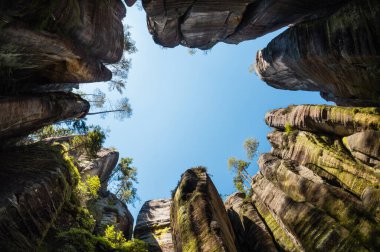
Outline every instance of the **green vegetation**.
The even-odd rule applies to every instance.
[[[79,135],[74,137],[69,143],[70,149],[76,151],[76,153],[80,154],[84,154],[91,158],[96,158],[97,156],[97,152],[101,149],[104,142],[106,138],[105,132],[98,126],[95,126],[94,128],[85,135]]]
[[[98,192],[101,186],[100,180],[98,176],[90,176],[88,175],[84,182],[80,181],[78,182],[77,191],[78,197],[80,198],[81,202],[86,202],[91,199],[97,199],[98,197]]]
[[[133,205],[136,200],[140,200],[137,194],[137,190],[134,186],[134,183],[138,183],[137,178],[137,168],[132,166],[133,158],[122,158],[118,164],[111,175],[110,180],[112,183],[112,190],[119,199],[126,204],[131,204]]]
[[[228,161],[228,168],[233,171],[235,175],[234,174],[233,182],[237,190],[244,193],[248,196],[252,195],[251,194],[252,175],[249,174],[248,169],[251,163],[243,160],[239,160],[234,157],[230,157]],[[247,159],[251,160],[257,155],[258,151],[259,142],[253,138],[249,138],[244,142],[243,146],[246,151]]]

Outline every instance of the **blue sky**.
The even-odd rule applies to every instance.
[[[95,116],[88,116],[88,124],[97,124],[111,130],[104,146],[118,148],[121,157],[132,157],[138,170],[138,191],[141,201],[129,207],[136,220],[140,207],[146,200],[164,198],[169,198],[171,190],[176,186],[181,174],[187,169],[196,166],[206,166],[220,194],[231,194],[234,190],[232,182],[232,175],[227,168],[227,159],[232,156],[243,159],[245,155],[242,145],[245,139],[253,136],[260,141],[259,153],[271,151],[265,135],[272,130],[264,122],[264,116],[269,110],[294,104],[306,104],[327,103],[315,92],[287,91],[277,90],[268,86],[253,73],[249,73],[249,67],[254,61],[257,50],[265,47],[279,32],[272,33],[261,38],[236,45],[218,44],[205,56],[200,50],[193,56],[189,55],[187,48],[179,47],[172,49],[163,49],[154,43],[146,27],[145,12],[134,7],[128,9],[125,22],[132,27],[130,31],[138,49],[132,57],[132,67],[130,71],[125,94],[130,100],[133,111],[132,117],[121,122],[110,116],[104,120]],[[99,87],[103,90],[107,90],[107,84],[82,84],[82,88],[90,90]],[[257,166],[254,162],[251,172],[253,175],[257,170]]]

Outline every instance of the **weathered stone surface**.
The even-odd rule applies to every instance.
[[[182,176],[175,193],[171,209],[171,224],[173,231],[173,239],[175,251],[182,252],[195,251],[193,252],[208,251],[227,251],[232,252],[237,251],[236,247],[234,243],[235,239],[233,230],[221,199],[216,189],[204,168],[196,168],[187,170]]]
[[[113,171],[118,161],[119,157],[119,152],[114,149],[110,148],[102,148],[97,154],[97,158],[93,158],[89,159],[88,157],[83,156],[79,157],[78,162],[78,168],[82,178],[84,180],[89,176],[98,176],[100,180],[101,184],[100,193],[106,193],[107,189],[108,182]]]
[[[30,146],[11,149],[0,153],[1,164],[0,165],[0,207],[1,211],[0,218],[0,247],[2,251],[34,251],[41,242],[54,221],[60,212],[62,206],[71,193],[74,182],[70,172],[70,166],[63,158],[58,147],[52,147],[45,145],[30,145]]]
[[[142,207],[137,218],[137,220],[134,232],[134,237],[148,243],[149,247],[149,251],[156,252],[175,252],[174,248],[172,236],[172,229],[170,225],[170,209],[172,201],[169,199],[162,199],[158,200],[154,200],[146,201]]]
[[[288,196],[295,202],[307,202],[324,211],[325,214],[330,216],[344,227],[350,231],[351,235],[361,242],[365,247],[373,249],[380,247],[380,239],[375,238],[380,236],[380,226],[370,217],[371,213],[358,198],[347,192],[341,188],[324,183],[323,179],[313,173],[305,167],[296,165],[296,163],[289,160],[282,160],[269,154],[265,154],[260,157],[259,163],[260,171],[264,177]],[[319,228],[324,228],[322,223],[318,223]],[[310,241],[302,240],[303,243]],[[302,170],[310,172],[302,172]]]
[[[65,119],[78,118],[82,117],[89,111],[89,103],[78,96],[78,95],[62,93],[45,93],[47,94],[24,95],[9,97],[1,97],[0,100],[0,122],[0,140],[3,140],[15,137],[25,136],[33,131],[48,125]]]
[[[340,0],[328,1],[318,1],[314,0],[305,2],[297,0],[266,1],[258,0],[221,1],[205,0],[201,1],[191,0],[173,1],[175,0],[161,0],[157,1],[147,0],[143,0],[143,6],[147,14],[147,21],[149,30],[153,37],[156,43],[166,47],[174,47],[180,44],[194,48],[208,49],[220,41],[236,44],[243,41],[256,38],[290,24],[298,23],[302,21],[316,18],[320,16],[324,16],[332,12],[344,1]]]
[[[88,207],[91,213],[94,217],[96,221],[95,232],[96,234],[103,235],[105,230],[108,225],[113,225],[118,230],[122,231],[126,239],[131,239],[132,237],[133,226],[134,220],[127,206],[122,202],[112,193],[108,192],[106,196],[102,195],[97,199],[92,201],[88,202]]]
[[[272,146],[271,153],[261,155],[259,162],[260,172],[252,178],[252,203],[278,246],[284,251],[378,251],[380,247],[380,172],[377,165],[379,158],[379,114],[377,108],[351,108],[324,106],[301,105],[272,111],[265,116],[267,124],[278,129],[267,136]]]
[[[283,159],[288,159],[297,161],[300,165],[304,165],[322,177],[327,176],[325,173],[331,175],[337,183],[349,190],[360,198],[365,190],[379,190],[374,188],[380,184],[380,171],[357,161],[352,156],[344,147],[340,139],[332,138],[325,135],[318,135],[308,132],[301,131],[295,132],[291,135],[286,133],[277,131],[269,134],[268,138],[273,147],[272,154]]]
[[[377,166],[378,169],[380,169],[380,131],[370,130],[365,131],[348,136],[346,139],[343,139],[343,143],[346,143],[346,146],[354,156],[363,162],[369,165],[373,166]]]
[[[276,109],[269,112],[265,115],[265,122],[270,126],[283,130],[287,127],[290,129],[297,129],[312,132],[319,132],[328,134],[332,134],[340,136],[348,136],[352,134],[366,130],[380,130],[380,108],[354,108],[333,106],[321,105],[301,105],[299,106],[290,106],[287,108]]]
[[[380,4],[378,0],[351,1],[328,18],[316,20],[300,24],[290,28],[271,41],[266,48],[257,53],[256,70],[261,79],[273,87],[281,89],[295,90],[320,91],[323,98],[335,102],[339,105],[368,106],[380,106],[380,86],[378,82],[380,78],[380,30],[379,25]]]
[[[125,15],[125,7],[120,0],[105,1],[101,0],[66,1],[57,1],[35,0],[31,1],[21,0],[11,1],[0,1],[1,16],[0,21],[0,64],[2,86],[8,83],[70,83],[103,81],[111,79],[111,73],[102,63],[114,63],[121,59],[123,48],[123,28],[121,20]]]
[[[235,235],[236,239],[236,243],[238,247],[240,252],[256,252],[267,251],[269,252],[278,251],[276,247],[275,243],[270,232],[262,218],[259,214],[256,208],[248,200],[244,200],[246,196],[242,193],[234,193],[226,200],[225,205],[227,212],[234,230]]]
[[[287,231],[301,246],[305,251],[329,251],[333,250],[342,251],[347,251],[351,249],[354,251],[364,251],[365,247],[357,240],[355,236],[342,226],[333,218],[324,213],[323,211],[308,203],[304,202],[295,201],[263,176],[257,175],[254,179],[254,184],[253,188],[254,196],[254,200],[260,201],[267,206],[270,211]]]

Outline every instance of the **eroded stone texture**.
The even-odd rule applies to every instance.
[[[9,97],[0,97],[0,140],[5,140],[11,138],[25,136],[42,127],[65,119],[78,118],[82,117],[89,111],[89,103],[78,96],[74,94],[60,93],[45,93],[47,94],[24,95]]]
[[[161,199],[159,200],[152,200],[145,202],[141,209],[139,213],[134,231],[134,237],[148,243],[149,247],[149,251],[156,252],[175,252],[174,248],[172,236],[172,229],[170,225],[170,209],[172,201],[169,199]]]
[[[237,251],[236,247],[234,243],[235,239],[233,230],[221,199],[216,189],[204,168],[196,168],[187,170],[182,176],[175,193],[171,209],[171,224],[173,231],[173,238],[175,251],[182,252],[195,251],[193,252],[222,251],[227,251],[232,252]]]
[[[236,239],[236,243],[238,247],[240,252],[257,252],[266,251],[271,252],[278,251],[276,247],[275,243],[270,232],[262,218],[259,214],[257,210],[252,204],[249,199],[245,200],[246,196],[242,193],[234,193],[226,200],[225,205],[227,212],[234,230],[235,235]]]
[[[271,153],[261,155],[258,163],[261,172],[253,177],[252,188],[253,192],[252,203],[278,246],[285,251],[378,251],[380,247],[380,172],[377,165],[379,158],[379,119],[378,108],[347,108],[341,107],[301,105],[270,111],[266,116],[267,125],[277,128],[274,132],[267,134],[272,147]]]
[[[147,21],[149,30],[153,37],[156,43],[166,47],[174,47],[180,44],[192,48],[209,49],[218,42],[222,41],[228,43],[238,44],[240,42],[256,38],[290,24],[294,24],[306,20],[313,19],[320,16],[324,16],[332,12],[343,2],[342,0],[326,1],[318,1],[314,0],[305,2],[297,0],[266,1],[242,0],[237,1],[187,0],[178,1],[172,0],[161,0],[157,1],[147,0],[143,0],[143,6],[147,14]]]
[[[94,217],[96,221],[96,224],[94,232],[100,235],[104,235],[104,232],[107,227],[113,225],[118,230],[122,231],[126,239],[130,240],[132,237],[134,220],[127,206],[116,197],[113,193],[107,192],[106,195],[100,195],[98,199],[88,202],[88,207],[91,213]]]
[[[380,131],[369,130],[358,133],[349,136],[345,139],[343,139],[343,143],[346,143],[346,146],[355,157],[368,165],[375,166],[380,170]]]
[[[66,199],[70,197],[71,191],[75,183],[70,172],[70,167],[63,158],[59,147],[52,147],[45,145],[31,145],[26,147],[21,147],[13,149],[9,149],[0,153],[1,164],[0,165],[0,207],[1,211],[0,218],[0,247],[2,251],[35,251],[36,247],[40,244],[53,222],[57,217]]]
[[[101,184],[100,193],[106,193],[107,189],[108,182],[113,171],[118,161],[119,157],[119,152],[114,149],[110,148],[102,148],[97,154],[97,158],[93,158],[89,159],[88,157],[84,156],[79,157],[78,162],[78,168],[82,178],[84,180],[89,176],[98,176],[100,180]]]
[[[291,106],[284,108],[276,109],[269,112],[265,115],[265,121],[269,126],[283,130],[286,128],[289,130],[293,129],[297,129],[312,132],[318,132],[342,136],[347,136],[366,130],[380,130],[380,108],[357,108],[322,105],[301,105],[299,106]]]
[[[273,87],[281,89],[295,90],[320,91],[323,98],[339,105],[362,106],[380,106],[380,86],[378,82],[380,78],[380,31],[379,24],[380,5],[378,0],[351,1],[329,17],[300,24],[290,28],[271,41],[266,48],[257,53],[256,64],[256,70],[260,78]]]
[[[104,81],[111,79],[111,73],[102,63],[115,63],[121,58],[123,49],[123,28],[121,20],[125,15],[125,7],[120,0],[105,1],[101,0],[66,1],[26,0],[0,1],[0,65],[2,86],[8,83],[36,83],[40,85],[46,83],[70,83]]]

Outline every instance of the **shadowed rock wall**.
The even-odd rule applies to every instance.
[[[316,18],[320,16],[324,16],[332,12],[344,1],[340,0],[328,1],[315,1],[283,0],[279,1],[273,0],[268,1],[260,0],[217,1],[207,0],[198,1],[196,0],[184,0],[180,1],[170,0],[161,0],[157,1],[149,0],[142,0],[143,6],[147,14],[147,20],[148,28],[155,42],[166,47],[174,47],[180,44],[189,47],[194,48],[209,49],[217,43],[222,42],[237,44],[246,40],[254,39],[285,26]]]
[[[20,95],[17,96],[3,97],[0,98],[0,141],[4,141],[11,138],[26,136],[35,130],[62,120],[82,117],[89,111],[89,103],[77,95],[64,93],[48,93],[44,94]]]
[[[2,85],[17,83],[35,83],[39,85],[47,83],[70,83],[104,81],[111,79],[111,72],[105,67],[103,63],[115,63],[121,58],[123,49],[123,27],[121,21],[126,12],[124,5],[120,0],[105,1],[101,0],[63,1],[25,0],[7,1],[1,0],[0,5],[0,68]]]
[[[279,89],[294,90],[320,91],[323,98],[339,105],[368,106],[380,106],[380,85],[378,81],[380,77],[380,29],[378,25],[380,21],[380,2],[375,0],[365,0],[363,1],[352,1],[327,18],[303,23],[290,28],[271,41],[266,48],[257,52],[256,70],[260,78],[271,86]]]
[[[52,224],[58,216],[64,203],[70,198],[71,192],[75,184],[75,180],[70,170],[70,164],[63,157],[61,153],[62,149],[45,145],[33,145],[25,147],[21,147],[7,150],[0,153],[1,164],[0,168],[0,206],[1,210],[0,219],[0,247],[2,251],[35,251],[36,247],[40,244],[47,233]]]

